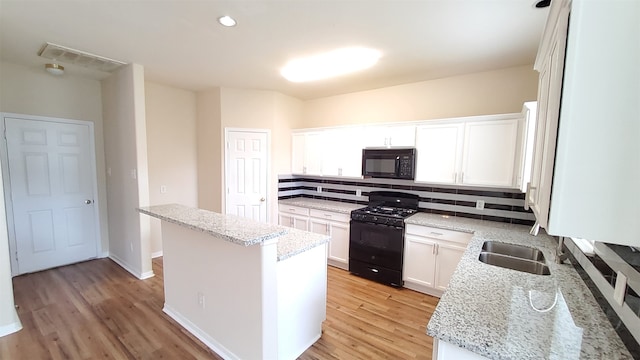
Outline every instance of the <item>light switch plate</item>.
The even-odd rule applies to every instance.
[[[476,203],[476,209],[484,209],[485,203],[485,201],[483,200],[477,200]]]
[[[622,306],[626,292],[627,281],[627,277],[620,271],[618,271],[617,274],[616,282],[614,290],[614,300],[618,305]]]
[[[322,192],[322,187],[321,186],[317,186],[317,192]]]

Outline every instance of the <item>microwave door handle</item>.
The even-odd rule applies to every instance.
[[[396,156],[395,161],[395,169],[394,173],[397,175],[399,174],[400,166],[400,156]]]

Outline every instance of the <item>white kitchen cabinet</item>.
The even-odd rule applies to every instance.
[[[519,119],[508,119],[492,121],[472,122],[465,124],[465,130],[462,165],[460,180],[461,184],[513,187],[516,183],[516,165],[518,161]]]
[[[323,133],[318,131],[312,132],[294,132],[292,135],[292,158],[291,168],[292,174],[309,175],[322,175],[322,155],[326,145],[323,142]]]
[[[559,0],[552,3],[535,66],[540,73],[538,113],[538,124],[533,174],[527,199],[541,225],[552,235],[583,238],[604,242],[636,246],[640,246],[640,192],[638,188],[640,179],[640,74],[640,1],[576,0]]]
[[[444,123],[446,124],[428,125],[419,126],[416,131],[416,181],[435,183],[456,183],[458,171],[461,165],[460,156],[462,151],[464,127],[464,123]]]
[[[363,146],[362,139],[362,127],[346,127],[342,128],[329,129],[324,131],[324,140],[325,145],[323,150],[322,175],[329,176],[361,177],[362,173],[361,165],[362,159],[362,150]]]
[[[407,224],[406,228],[403,273],[404,287],[436,296],[441,296],[446,289],[450,279],[472,237],[472,234],[412,224]]]
[[[416,125],[371,125],[364,128],[364,147],[413,147],[416,143]]]
[[[310,227],[310,231],[319,234],[329,235],[331,238],[328,249],[328,263],[333,266],[348,270],[349,254],[349,246],[350,224],[349,226],[350,215],[326,211],[311,209],[309,219]]]
[[[486,117],[481,120],[454,120],[419,126],[416,131],[417,168],[416,181],[432,183],[457,184],[486,186],[517,187],[520,159],[520,145],[524,128],[520,114],[509,114],[493,117]]]
[[[309,231],[309,209],[297,206],[279,205],[279,212],[278,221],[279,225],[295,228],[300,230]]]

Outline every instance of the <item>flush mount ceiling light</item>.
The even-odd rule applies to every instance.
[[[343,48],[303,58],[295,59],[288,62],[280,71],[281,75],[291,82],[300,82],[313,81],[338,76],[368,68],[376,64],[381,56],[379,51],[367,48],[359,47],[350,47],[348,48]]]
[[[50,74],[58,76],[64,74],[64,67],[61,65],[60,65],[53,63],[49,63],[45,64],[45,70]]]
[[[227,15],[226,15],[218,18],[218,22],[222,25],[226,27],[232,27],[236,25],[237,24],[236,20],[231,17]]]

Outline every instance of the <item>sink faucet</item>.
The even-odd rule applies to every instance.
[[[560,236],[558,242],[558,246],[556,250],[556,254],[555,259],[557,264],[562,264],[568,257],[568,253],[563,252],[564,237]]]

